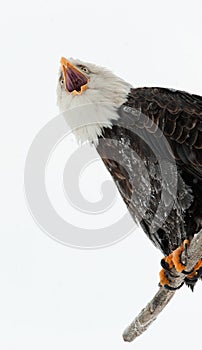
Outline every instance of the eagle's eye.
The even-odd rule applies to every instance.
[[[86,66],[80,65],[77,67],[85,73],[88,74],[91,72],[89,70]]]
[[[60,85],[63,86],[64,84],[64,79],[60,79]]]

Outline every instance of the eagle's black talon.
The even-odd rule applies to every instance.
[[[194,275],[189,277],[188,275],[185,279],[186,280],[184,280],[188,287],[190,287],[193,292],[194,288],[194,287],[199,278],[201,278],[202,274],[202,266],[197,270],[196,270]]]
[[[195,275],[194,277],[190,278],[186,277],[184,281],[185,281],[186,285],[191,288],[191,289],[193,293],[195,285],[198,280],[199,276],[197,276]]]
[[[186,271],[184,270],[180,272],[183,273],[185,275],[189,275],[193,273],[194,271],[194,267],[193,269],[189,271]]]
[[[190,282],[194,282],[194,283],[198,280],[199,276],[197,275],[194,276],[190,278],[188,277],[185,278],[185,283],[186,281],[189,285]]]
[[[185,265],[187,265],[188,255],[188,251],[189,241],[187,240],[185,240],[183,244],[184,246],[184,256],[185,262],[184,260],[183,265],[187,266]],[[187,274],[186,271],[185,274]]]
[[[167,270],[165,271],[170,271],[170,268],[169,263],[164,260],[166,259],[161,259],[161,262],[160,262],[163,269]]]
[[[188,246],[188,244],[186,241],[184,244],[184,252],[187,259],[188,255],[188,251],[187,253]]]
[[[183,286],[184,282],[182,282],[178,287],[174,287],[170,286],[167,284],[164,285],[164,288],[171,291],[174,291],[179,289]]]

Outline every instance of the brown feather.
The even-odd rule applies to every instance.
[[[119,110],[120,120],[114,121],[113,128],[105,128],[102,137],[99,138],[97,149],[108,169],[110,172],[134,220],[138,219],[147,235],[157,247],[166,255],[170,253],[182,243],[183,239],[192,237],[202,225],[202,97],[182,92],[162,88],[138,88],[138,89],[131,89],[126,102]],[[169,174],[169,169],[164,169],[166,177],[166,171],[168,170],[168,175],[164,182],[159,165],[158,154],[160,154],[163,160],[165,157],[172,167],[173,162],[176,162],[177,170],[177,194],[174,197],[172,189],[175,185],[175,178]],[[173,200],[173,207],[162,226],[158,227],[155,232],[151,230],[151,223],[156,214],[159,202],[161,201],[162,189],[168,189],[164,191],[163,204],[159,216],[155,219],[160,222],[165,210]],[[163,142],[163,134],[167,140],[171,149],[169,151],[167,145]]]

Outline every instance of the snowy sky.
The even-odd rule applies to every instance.
[[[200,0],[186,1],[126,1],[119,3],[115,1],[67,1],[31,2],[19,0],[5,3],[1,13],[1,63],[0,67],[1,103],[1,135],[0,139],[1,159],[1,205],[0,284],[0,348],[5,350],[84,349],[93,350],[114,349],[118,350],[131,349],[141,350],[151,347],[167,350],[173,345],[187,350],[196,347],[201,341],[199,317],[202,311],[201,296],[202,284],[198,283],[193,295],[186,287],[180,290],[160,317],[136,343],[126,344],[121,339],[122,332],[157,290],[161,255],[139,229],[117,244],[102,249],[92,250],[73,249],[59,243],[47,236],[33,219],[26,203],[23,185],[24,170],[27,153],[34,138],[44,125],[57,115],[56,96],[56,83],[60,56],[71,56],[106,66],[135,86],[160,86],[178,88],[202,95],[202,26],[201,21],[202,5]],[[71,208],[67,209],[62,193],[59,173],[71,149],[75,147],[74,140],[64,140],[54,152],[47,168],[47,189],[50,198],[57,211],[67,220],[82,222],[84,214],[78,211],[75,218]],[[82,194],[92,201],[99,200],[101,183],[110,178],[99,161],[96,166],[86,170],[81,181]],[[103,221],[103,217],[93,216],[94,228]],[[117,207],[120,213],[124,213],[125,207],[117,197]],[[94,179],[99,168],[99,185]]]

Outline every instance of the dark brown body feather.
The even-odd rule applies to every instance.
[[[120,107],[119,112],[120,118],[113,123],[113,127],[104,129],[103,137],[99,138],[97,149],[114,180],[134,220],[139,221],[143,229],[156,246],[166,255],[167,255],[179,246],[185,238],[191,238],[202,226],[202,97],[183,92],[160,88],[139,88],[131,90],[126,103]]]

